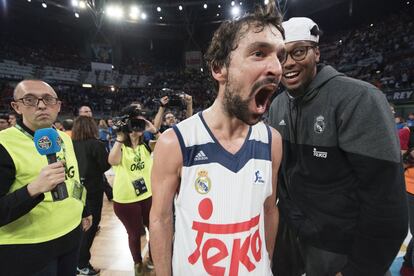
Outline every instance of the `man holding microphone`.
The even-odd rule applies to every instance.
[[[0,132],[0,265],[2,274],[7,275],[75,275],[81,231],[90,228],[92,218],[85,213],[82,220],[86,191],[80,183],[78,167],[71,140],[65,133],[58,131],[59,137],[58,142],[61,146],[61,150],[56,153],[57,162],[49,164],[46,157],[39,154],[36,149],[33,139],[35,131],[44,128],[50,128],[55,120],[60,110],[61,103],[52,87],[43,81],[37,80],[24,80],[17,85],[14,91],[14,100],[11,104],[15,111],[22,116],[22,120],[17,122],[16,126]],[[50,192],[60,183],[66,186],[68,193],[66,198],[59,200],[54,200]]]

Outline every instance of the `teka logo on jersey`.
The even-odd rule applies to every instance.
[[[320,158],[322,158],[326,159],[328,154],[328,152],[319,151],[315,148],[313,148],[313,156]]]
[[[205,271],[210,275],[239,275],[239,269],[241,263],[250,273],[256,269],[256,265],[261,261],[262,251],[262,240],[260,236],[259,228],[260,214],[248,220],[236,223],[224,224],[212,224],[204,222],[193,221],[192,229],[198,232],[195,240],[196,248],[192,254],[188,258],[189,263],[193,265],[201,259]],[[206,198],[200,201],[198,210],[202,219],[207,220],[211,217],[213,210],[213,205],[210,198]],[[226,266],[220,266],[217,264],[230,257],[230,260],[225,261]]]

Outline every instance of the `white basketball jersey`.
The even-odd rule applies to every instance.
[[[264,231],[264,216],[263,206],[265,199],[272,194],[271,130],[265,124],[259,123],[251,127],[244,143],[236,154],[231,154],[222,147],[215,138],[205,122],[201,112],[174,126],[174,130],[179,140],[183,158],[182,178],[178,195],[175,201],[176,222],[173,255],[173,276],[202,275],[258,275],[263,276],[272,275],[268,253],[266,247]]]

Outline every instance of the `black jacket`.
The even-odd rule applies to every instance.
[[[83,184],[86,188],[87,192],[87,198],[92,198],[96,196],[100,196],[102,197],[104,189],[103,173],[111,167],[108,162],[108,153],[106,149],[105,144],[97,139],[87,139],[89,140],[77,141],[73,141],[74,148],[78,163],[79,170],[80,176],[83,180]]]
[[[269,117],[271,125],[281,133],[283,140],[283,153],[278,190],[280,213],[301,239],[316,247],[338,253],[347,254],[349,261],[342,271],[343,275],[383,276],[395,257],[407,233],[408,220],[403,170],[400,160],[399,144],[391,111],[383,93],[370,84],[344,76],[329,66],[320,66],[315,78],[303,95],[297,98],[292,98],[285,92],[279,95],[272,103]]]

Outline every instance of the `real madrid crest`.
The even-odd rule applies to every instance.
[[[202,194],[206,194],[210,191],[211,187],[211,181],[209,177],[208,176],[208,172],[205,170],[201,170],[197,172],[197,174],[198,176],[195,181],[195,188],[198,193]]]
[[[324,118],[322,115],[318,115],[320,116],[316,117],[314,125],[314,130],[317,134],[321,134],[325,129],[326,123],[325,125]]]

